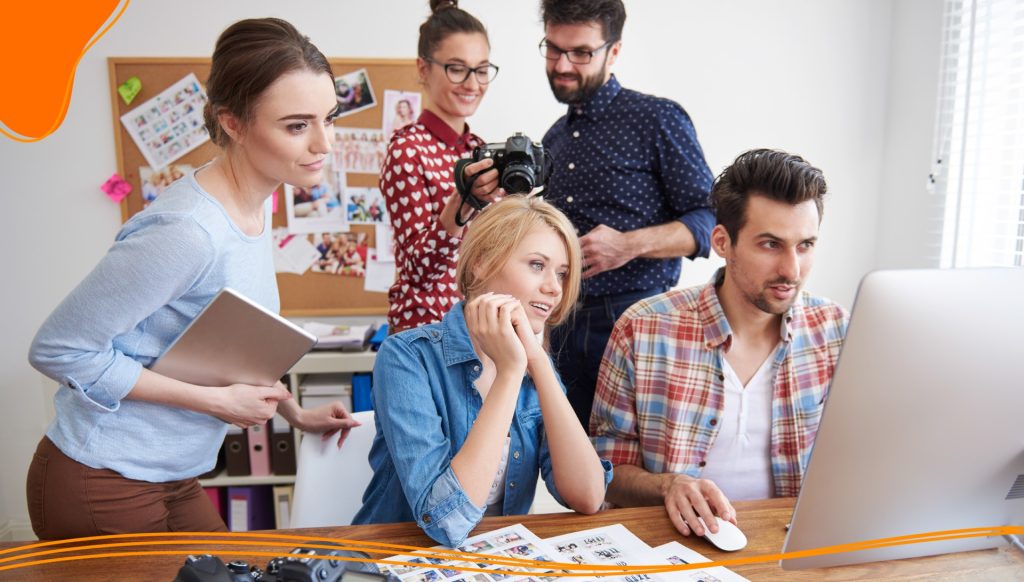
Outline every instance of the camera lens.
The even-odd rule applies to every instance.
[[[533,190],[535,183],[533,170],[528,166],[520,165],[510,166],[507,166],[501,177],[501,186],[510,194],[517,194],[528,193]]]

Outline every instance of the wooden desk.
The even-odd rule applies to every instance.
[[[764,501],[736,503],[740,525],[751,542],[743,551],[729,554],[719,551],[702,539],[684,538],[676,533],[661,507],[612,510],[592,516],[565,513],[484,519],[476,534],[516,523],[522,523],[542,538],[599,526],[622,523],[651,546],[676,540],[713,560],[780,553],[794,502],[793,498]],[[1024,553],[1008,548],[825,569],[791,572],[781,570],[776,562],[733,567],[734,571],[752,580],[906,580],[912,578],[935,580],[1024,580]],[[188,544],[167,547],[141,546],[137,550],[181,550],[174,556],[121,557],[60,563],[0,572],[0,581],[36,581],[69,580],[79,581],[138,580],[172,582],[186,554],[221,549],[245,551],[242,547],[229,544],[199,548]],[[268,533],[293,534],[372,541],[428,547],[435,545],[414,523],[398,524],[283,530]],[[250,548],[254,550],[285,553],[299,543]],[[268,558],[239,556],[222,556],[224,562],[238,558],[263,567]],[[0,549],[14,548],[22,544],[0,544]],[[12,554],[0,554],[1,560]]]

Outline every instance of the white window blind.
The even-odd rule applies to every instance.
[[[1021,266],[1024,262],[1024,0],[946,0],[942,68],[940,78],[935,160],[931,186],[944,205],[940,264],[944,267],[998,266]]]

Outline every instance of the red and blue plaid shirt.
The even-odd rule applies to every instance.
[[[707,455],[716,437],[724,405],[723,359],[731,344],[733,334],[718,300],[716,286],[725,271],[719,270],[708,285],[664,293],[641,301],[629,308],[615,324],[600,367],[590,428],[597,454],[615,465],[633,464],[653,473],[681,473],[699,478]],[[828,389],[848,323],[848,313],[837,304],[803,293],[782,319],[780,348],[775,350],[770,455],[776,496],[796,496],[807,465]]]

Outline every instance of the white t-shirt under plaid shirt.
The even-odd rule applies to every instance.
[[[664,293],[641,301],[629,308],[615,325],[601,363],[590,426],[593,442],[599,456],[614,464],[634,464],[654,473],[680,473],[699,478],[717,434],[724,405],[724,378],[722,362],[732,340],[732,332],[719,302],[715,286],[725,274],[721,268],[707,285]],[[848,324],[848,313],[836,303],[801,292],[793,307],[783,316],[780,333],[782,347],[776,350],[772,397],[770,456],[775,496],[796,496],[806,468],[830,382]]]

